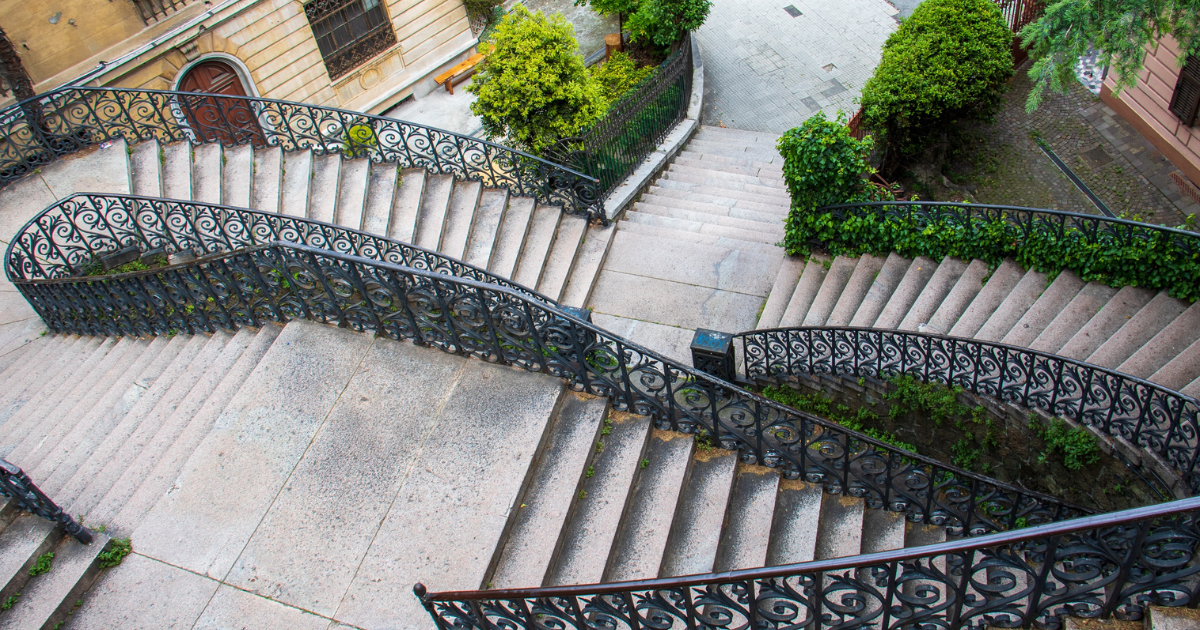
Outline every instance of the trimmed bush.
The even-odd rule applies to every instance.
[[[540,12],[532,13],[522,5],[517,5],[497,25],[489,40],[490,51],[467,90],[478,97],[471,107],[472,112],[481,117],[488,138],[502,139],[511,146],[536,154],[553,145],[558,139],[575,135],[602,115],[606,106],[599,84],[588,74],[571,26],[561,14],[546,16]]]
[[[704,22],[711,9],[712,0],[638,0],[637,10],[630,15],[626,27],[630,34],[630,40],[634,42],[650,42],[654,45],[664,49],[679,41],[687,31],[697,30]]]
[[[615,51],[605,63],[595,66],[590,71],[592,76],[599,84],[601,93],[606,103],[610,106],[632,89],[636,87],[648,77],[654,74],[657,68],[652,66],[638,68],[633,60],[629,55]]]
[[[1014,74],[1010,50],[1013,34],[1007,27],[996,3],[991,0],[924,0],[886,41],[879,66],[863,88],[861,98],[865,123],[871,128],[884,134],[890,151],[911,155],[947,140],[949,129],[955,123],[992,120],[1000,107],[1007,80]]]

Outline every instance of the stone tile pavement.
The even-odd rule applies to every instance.
[[[897,27],[897,9],[884,0],[715,0],[707,21],[697,32],[705,64],[704,124],[781,134],[821,109],[831,118],[840,109],[852,116],[861,89],[879,62],[884,41]]]

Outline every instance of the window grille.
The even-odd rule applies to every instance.
[[[304,8],[331,79],[336,79],[394,45],[397,41],[389,20],[380,0],[315,0],[307,4]]]
[[[131,0],[138,9],[141,17],[146,25],[157,22],[182,9],[192,0]]]
[[[1170,111],[1176,115],[1185,125],[1192,126],[1195,122],[1197,112],[1200,107],[1200,57],[1190,55],[1180,72],[1169,107]]]

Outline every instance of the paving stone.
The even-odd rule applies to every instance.
[[[321,630],[329,627],[330,620],[296,608],[233,588],[227,585],[220,585],[202,614],[192,627],[195,630],[224,630],[228,628],[245,628],[289,630]]]
[[[114,628],[133,630],[191,629],[219,587],[218,581],[163,563],[136,552],[126,557],[119,566],[105,572],[84,598],[82,607],[72,615],[70,628],[85,630],[107,630]]]
[[[86,150],[63,158],[42,168],[41,178],[57,200],[78,192],[121,194],[131,194],[130,170],[125,140],[115,140],[108,147]]]
[[[765,301],[762,297],[675,282],[649,277],[603,270],[593,291],[592,303],[596,306],[597,312],[692,329],[722,327],[729,333],[753,329],[759,308]],[[657,299],[646,299],[653,295]]]
[[[765,297],[769,294],[774,274],[782,263],[781,257],[746,251],[679,241],[619,230],[610,248],[604,269],[632,275],[651,276],[664,280]]]
[[[0,191],[0,242],[7,245],[26,222],[58,199],[41,177],[35,175],[13,182]]]
[[[670,577],[706,573],[712,571],[733,483],[737,461],[737,453],[716,449],[696,452],[674,517],[659,577]]]
[[[694,329],[684,328],[595,312],[592,321],[601,328],[625,339],[656,352],[667,358],[691,365],[691,356],[690,345],[694,335]]]

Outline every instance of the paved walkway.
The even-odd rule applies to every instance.
[[[702,123],[781,134],[820,110],[832,117],[840,109],[852,114],[861,89],[879,62],[883,43],[897,27],[897,9],[885,0],[716,0],[707,21],[697,32],[705,63],[705,99]],[[799,13],[793,18],[787,7]]]

